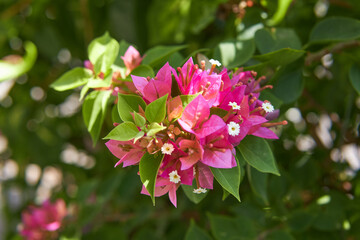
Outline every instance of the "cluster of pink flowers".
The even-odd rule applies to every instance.
[[[159,70],[155,78],[131,76],[137,92],[147,104],[167,95],[166,107],[167,111],[165,119],[160,123],[156,133],[149,133],[146,126],[138,129],[145,132],[142,137],[126,141],[109,140],[106,144],[109,149],[119,160],[115,166],[121,164],[125,167],[138,164],[146,151],[150,154],[160,153],[164,155],[156,180],[155,196],[160,196],[168,193],[171,202],[176,206],[176,191],[181,184],[192,185],[195,179],[197,186],[192,192],[200,194],[213,188],[213,175],[210,168],[234,168],[237,164],[235,157],[235,148],[247,135],[276,140],[277,136],[269,127],[286,124],[286,121],[280,122],[268,122],[278,116],[278,110],[275,110],[269,101],[260,101],[259,96],[261,91],[272,86],[268,85],[261,87],[260,83],[264,78],[256,78],[256,72],[238,70],[234,74],[225,68],[219,70],[221,64],[215,60],[210,60],[211,66],[210,70],[205,68],[205,61],[201,61],[200,66],[194,63],[191,57],[182,67],[178,67],[176,70],[167,63]],[[146,118],[143,110],[140,106],[138,114]],[[149,194],[144,186],[141,193]],[[141,61],[131,61],[139,64]],[[191,101],[184,101],[190,97]]]
[[[63,218],[67,215],[67,212],[65,203],[62,199],[58,199],[53,205],[50,201],[45,201],[41,206],[37,207],[33,206],[29,206],[22,214],[22,221],[23,225],[20,232],[22,236],[28,240],[33,240],[58,239],[58,230],[60,229]]]

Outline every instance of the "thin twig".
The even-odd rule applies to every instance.
[[[343,50],[343,49],[356,47],[360,46],[360,41],[358,40],[350,40],[352,41],[342,42],[341,42],[330,47],[327,47],[317,52],[313,53],[309,53],[305,60],[305,65],[309,66],[310,65],[315,61],[319,61],[325,55],[331,53],[339,52]]]

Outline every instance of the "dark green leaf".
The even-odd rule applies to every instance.
[[[194,181],[192,186],[182,184],[181,186],[185,194],[188,198],[188,199],[196,204],[200,203],[207,195],[208,194],[208,190],[206,193],[202,193],[198,194],[193,192],[193,190],[198,188],[195,181]]]
[[[314,214],[304,210],[299,210],[290,214],[289,215],[288,224],[292,231],[301,232],[306,230],[310,227],[313,222],[315,218]]]
[[[210,167],[211,171],[213,174],[218,183],[227,191],[231,194],[239,201],[240,201],[239,190],[241,178],[240,174],[241,174],[239,162],[237,162],[237,166],[230,169],[214,168]]]
[[[140,161],[139,167],[140,177],[143,184],[149,193],[153,203],[154,206],[155,204],[155,196],[154,198],[156,180],[159,168],[162,161],[164,157],[164,155],[159,153],[153,154],[149,154],[147,151],[143,156]]]
[[[123,121],[133,121],[133,116],[132,118],[131,112],[139,112],[139,105],[143,110],[146,108],[146,104],[143,99],[139,96],[138,95],[134,95],[118,94],[118,103],[117,103],[119,115]]]
[[[0,82],[7,80],[13,79],[18,77],[31,69],[36,60],[37,56],[37,49],[35,45],[31,42],[25,42],[25,46],[24,46],[26,53],[23,59],[17,63],[13,64],[6,61],[0,60],[0,71],[1,73],[0,78]]]
[[[251,240],[256,239],[256,232],[251,220],[244,216],[239,216],[236,218],[231,218],[226,216],[209,214],[211,230],[215,239],[220,240],[238,239],[241,240]]]
[[[222,42],[215,48],[214,57],[214,58],[219,60],[225,67],[229,68],[233,68],[238,67],[243,64],[247,62],[252,56],[255,50],[255,45],[253,40],[252,39],[250,40],[246,40],[242,41],[238,40],[231,40],[223,42]]]
[[[356,39],[360,37],[360,21],[356,19],[349,18],[343,17],[330,17],[332,18],[327,18],[315,25],[311,32],[309,42],[311,44],[313,43],[337,41],[343,41],[347,40]]]
[[[266,173],[262,173],[258,171],[254,168],[250,167],[250,165],[248,165],[247,172],[248,179],[253,192],[254,192],[254,194],[260,197],[264,202],[267,206],[269,203],[267,193],[267,175]]]
[[[272,105],[273,105],[275,109],[279,109],[283,103],[283,101],[281,100],[272,93],[273,90],[271,90],[265,89],[265,90],[261,92],[260,99],[262,100],[266,100],[270,101]]]
[[[360,67],[357,65],[353,65],[351,68],[349,73],[350,81],[353,87],[360,96]]]
[[[290,103],[294,101],[301,96],[304,87],[303,74],[303,69],[296,65],[297,61],[296,63],[286,66],[279,70],[274,78],[275,80],[274,89],[273,91],[275,96],[285,103]]]
[[[149,65],[153,67],[166,62],[168,57],[170,57],[173,53],[185,48],[187,46],[185,45],[181,45],[179,46],[157,46],[148,50],[145,54],[145,56],[142,62],[144,64],[145,64]]]
[[[267,236],[266,240],[295,240],[295,238],[288,232],[284,230],[277,230],[270,232]]]
[[[211,240],[212,238],[202,229],[196,225],[193,219],[192,219],[190,223],[190,226],[187,231],[185,236],[185,240]]]
[[[270,29],[262,29],[258,30],[255,34],[255,41],[258,48],[261,54],[265,54],[271,52],[285,48],[296,49],[301,49],[301,43],[296,33],[293,29],[287,28],[274,28]]]
[[[253,58],[266,64],[275,67],[281,65],[285,65],[295,61],[296,60],[305,54],[306,52],[302,50],[297,50],[288,48],[284,48],[279,50],[268,53],[261,55],[254,56]]]
[[[88,49],[88,53],[89,59],[94,66],[94,71],[97,73],[101,72],[106,73],[107,73],[111,66],[114,62],[118,54],[119,50],[119,44],[115,39],[111,38],[107,31],[104,35],[93,40],[89,45]]]
[[[243,139],[237,147],[241,154],[242,155],[238,157],[243,157],[247,163],[261,172],[268,173],[272,173],[276,175],[280,175],[278,170],[276,164],[273,154],[268,144],[265,139],[258,137],[252,136],[248,136]]]
[[[157,99],[149,104],[146,109],[145,112],[146,119],[151,123],[155,122],[160,123],[164,120],[166,113],[166,103],[168,95],[167,93],[166,95],[162,97]]]
[[[91,79],[93,75],[91,70],[84,68],[77,67],[67,72],[50,85],[50,87],[51,87],[58,91],[63,91],[76,88],[85,84]]]
[[[104,139],[111,139],[121,141],[126,141],[136,138],[139,133],[139,131],[137,127],[134,123],[130,122],[125,122],[123,123],[122,123],[117,126],[112,130],[110,132]]]
[[[141,65],[137,67],[133,70],[132,69],[131,75],[133,75],[143,77],[148,77],[152,78],[156,76],[155,75],[153,69],[148,65]]]

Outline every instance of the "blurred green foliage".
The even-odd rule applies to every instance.
[[[345,0],[247,1],[248,7],[238,1],[170,0],[133,0],[2,0],[0,4],[0,57],[29,54],[27,41],[35,43],[38,53],[37,59],[31,70],[24,75],[1,83],[0,112],[0,149],[0,231],[0,239],[18,239],[17,229],[21,211],[29,204],[50,196],[64,198],[73,212],[72,224],[64,229],[62,239],[149,239],[360,239],[360,178],[358,172],[360,165],[359,149],[360,103],[359,91],[360,73],[359,24],[360,6],[357,0]],[[271,167],[271,171],[279,171],[281,176],[262,173],[248,165],[246,178],[243,173],[244,161],[240,161],[241,170],[240,203],[232,196],[221,200],[222,188],[218,185],[198,204],[193,204],[179,189],[177,209],[173,207],[165,196],[157,200],[157,206],[153,207],[148,196],[140,195],[141,187],[136,168],[121,169],[112,167],[116,161],[106,148],[102,139],[93,148],[91,138],[83,122],[79,90],[58,92],[48,87],[67,70],[81,66],[88,56],[87,47],[91,40],[107,32],[118,41],[123,40],[136,46],[142,54],[155,45],[160,53],[167,50],[158,45],[187,45],[163,55],[175,63],[202,48],[207,56],[214,56],[229,68],[242,67],[267,76],[267,83],[275,85],[273,91],[265,90],[264,94],[281,112],[280,118],[288,120],[290,124],[279,129],[280,140],[268,142],[278,164]],[[111,111],[104,112],[101,108],[104,127],[96,134],[102,138],[112,129]],[[150,58],[148,65],[158,67],[163,59]],[[21,75],[29,67],[24,67],[11,78]],[[34,169],[41,169],[40,181]]]

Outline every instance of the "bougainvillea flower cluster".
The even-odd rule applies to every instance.
[[[269,139],[278,139],[277,135],[269,128],[278,125],[283,125],[287,122],[268,122],[277,117],[278,113],[270,102],[259,100],[261,90],[273,87],[269,85],[259,86],[264,77],[257,78],[256,73],[251,71],[241,71],[231,72],[224,68],[220,69],[221,65],[217,60],[210,60],[211,68],[207,69],[205,61],[201,61],[199,66],[191,58],[181,67],[173,68],[167,63],[161,67],[154,78],[131,75],[132,80],[136,90],[134,95],[119,94],[119,110],[122,123],[115,123],[115,127],[105,139],[111,139],[105,144],[109,149],[119,160],[115,166],[122,164],[123,167],[140,164],[140,176],[143,183],[142,193],[156,197],[168,193],[172,205],[177,206],[176,192],[180,185],[187,185],[194,186],[193,193],[202,194],[213,188],[213,177],[212,169],[227,169],[235,167],[239,164],[235,158],[235,148],[248,135]],[[123,58],[124,62],[133,68],[133,64],[140,64],[142,58],[131,48],[132,55],[126,54]]]
[[[58,239],[58,231],[61,227],[62,222],[63,218],[67,215],[66,204],[62,199],[58,199],[55,203],[52,203],[48,200],[44,202],[41,206],[37,207],[33,206],[29,206],[22,214],[22,219],[23,227],[22,225],[21,235],[28,240]]]

